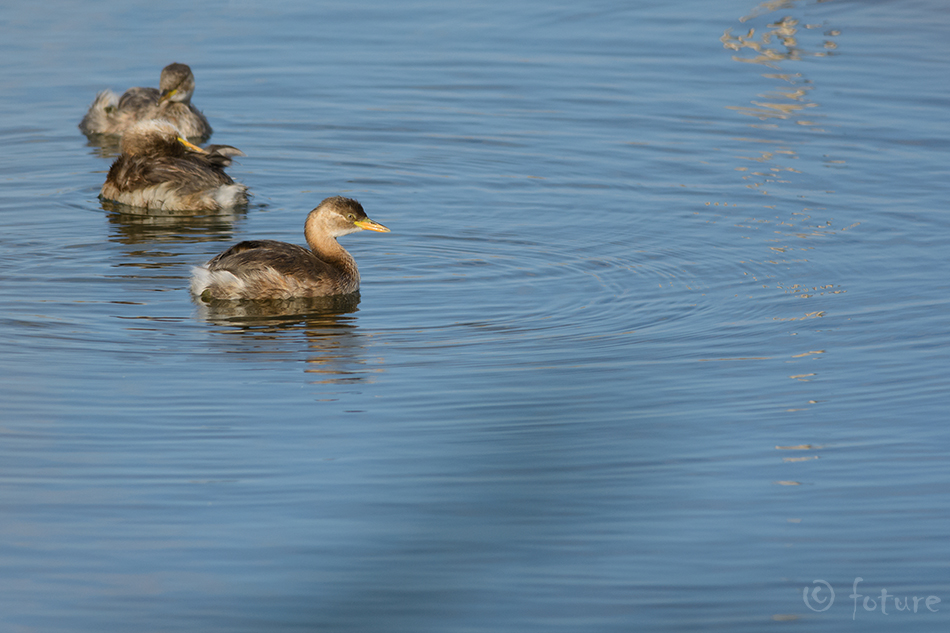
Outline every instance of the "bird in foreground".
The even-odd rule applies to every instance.
[[[206,148],[199,147],[185,140],[174,125],[165,120],[147,120],[132,126],[122,137],[121,154],[112,165],[100,193],[101,198],[131,206],[171,211],[191,210],[198,211],[216,211],[248,203],[247,186],[233,181],[223,169],[232,163],[232,156],[244,156],[243,152],[231,146],[223,145],[210,145]]]
[[[149,119],[165,119],[176,125],[184,137],[197,141],[206,140],[213,132],[206,118],[190,101],[195,88],[194,76],[189,66],[176,62],[165,67],[161,72],[159,89],[148,87],[132,87],[119,98],[113,91],[105,90],[99,93],[79,126],[84,134],[120,135],[137,122]]]
[[[362,206],[355,200],[335,195],[324,200],[307,216],[303,233],[310,248],[273,240],[258,240],[241,242],[218,255],[202,266],[193,269],[191,292],[204,301],[246,299],[281,299],[319,297],[355,293],[359,288],[360,276],[354,259],[337,241],[337,237],[362,230],[389,232],[388,228],[368,218]]]

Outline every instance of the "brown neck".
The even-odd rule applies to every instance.
[[[353,258],[339,243],[337,239],[315,229],[312,225],[308,225],[305,229],[306,240],[311,249],[318,258],[350,276],[358,276],[357,266]]]

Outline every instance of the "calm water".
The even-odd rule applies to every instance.
[[[950,246],[950,8],[941,0],[596,2],[413,2],[265,3],[237,0],[226,3],[25,3],[1,11],[0,136],[0,625],[2,632],[575,631],[947,630],[950,605],[947,253]],[[171,217],[119,214],[96,198],[112,157],[75,128],[98,89],[157,84],[159,69],[174,60],[192,65],[198,82],[194,100],[216,129],[211,142],[235,145],[248,154],[229,171],[255,194],[248,208],[221,216]],[[345,237],[364,277],[360,299],[348,302],[212,309],[194,304],[186,289],[191,268],[240,239],[258,236],[302,243],[302,219],[322,197],[352,195],[393,232]]]

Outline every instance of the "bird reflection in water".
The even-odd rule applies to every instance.
[[[110,237],[112,241],[125,244],[143,244],[159,242],[197,242],[230,241],[233,237],[236,223],[246,218],[247,208],[243,206],[216,212],[197,213],[188,211],[169,211],[132,207],[106,200],[100,200],[101,207],[107,212],[107,219],[112,227]]]
[[[310,383],[335,385],[367,382],[381,370],[372,366],[367,360],[364,348],[365,337],[358,333],[356,316],[361,295],[357,292],[345,295],[277,300],[215,300],[197,303],[197,317],[218,327],[211,330],[210,349],[224,351],[232,359],[253,362],[304,363],[304,372],[312,377]]]
[[[351,294],[315,297],[263,300],[214,300],[197,302],[199,318],[220,325],[232,325],[246,327],[269,326],[282,326],[307,322],[313,319],[336,323],[336,317],[357,312],[360,301],[359,291]]]

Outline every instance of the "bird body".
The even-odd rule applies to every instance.
[[[354,259],[337,241],[337,237],[361,230],[388,232],[387,228],[369,219],[360,204],[354,200],[338,196],[324,199],[308,216],[305,225],[305,237],[310,248],[272,240],[244,241],[219,254],[204,265],[193,270],[191,289],[194,295],[204,300],[267,299],[282,299],[339,295],[354,293],[359,289],[360,276]]]
[[[159,89],[148,87],[135,87],[128,90],[120,97],[110,90],[100,92],[79,125],[81,131],[87,135],[120,135],[136,123],[147,119],[164,119],[174,123],[184,137],[198,141],[207,139],[213,132],[205,116],[190,102],[195,86],[194,75],[186,64],[172,63],[162,70]]]
[[[212,145],[202,149],[184,140],[174,125],[164,120],[148,120],[133,125],[123,136],[121,146],[122,152],[112,165],[100,193],[102,198],[127,205],[151,209],[174,210],[215,211],[247,203],[246,186],[234,182],[223,170],[232,163],[231,156],[245,155],[236,148],[225,145]]]

